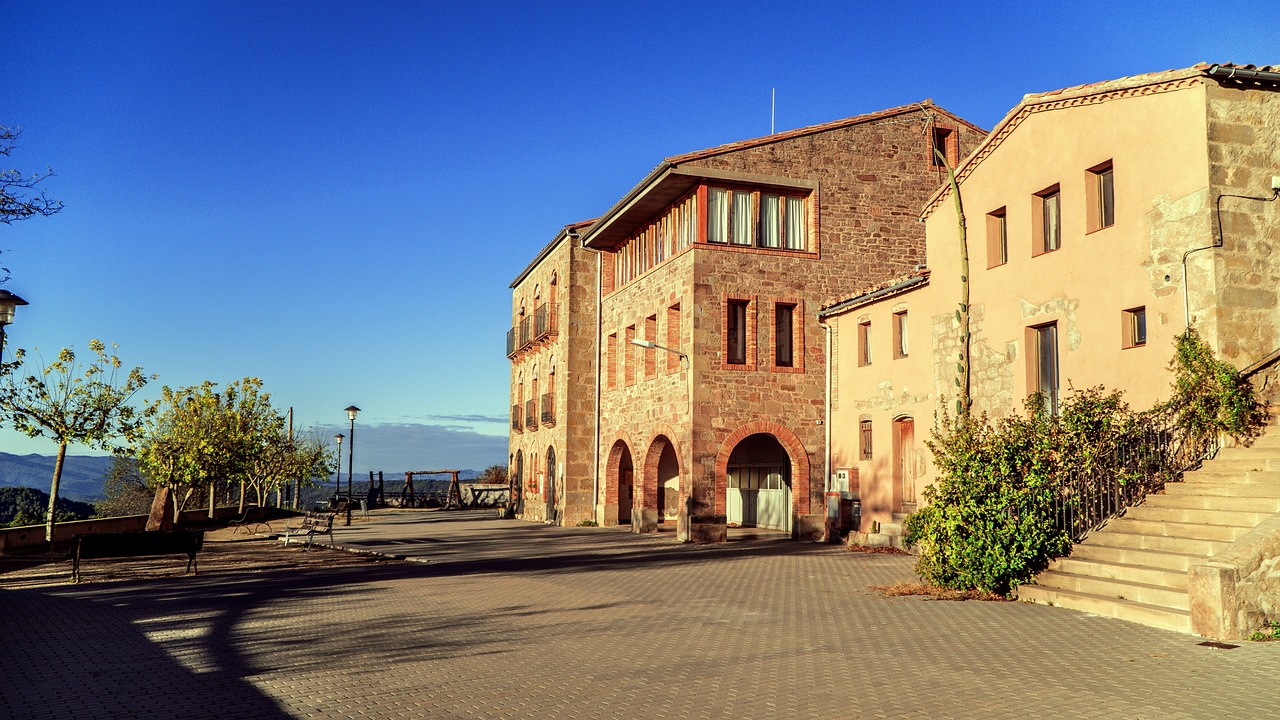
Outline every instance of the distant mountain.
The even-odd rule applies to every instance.
[[[102,486],[104,478],[111,464],[112,458],[107,456],[70,456],[65,457],[59,492],[59,496],[88,503],[102,498]],[[51,483],[56,457],[36,454],[18,455],[0,452],[0,486],[35,488],[47,493]]]

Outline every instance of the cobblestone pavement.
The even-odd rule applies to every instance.
[[[759,537],[713,547],[677,545],[667,536],[637,536],[613,529],[561,528],[492,519],[492,513],[378,512],[374,521],[335,529],[339,546],[403,556],[414,561],[245,571],[1,591],[0,718],[25,718],[994,718],[1263,719],[1280,715],[1280,643],[1248,643],[1226,650],[1199,646],[1197,638],[1055,608],[1014,603],[958,602],[880,597],[868,587],[912,580],[911,559]]]

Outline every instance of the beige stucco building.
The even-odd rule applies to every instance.
[[[1280,344],[1280,215],[1275,188],[1280,182],[1280,100],[1275,73],[1268,68],[1202,65],[1026,96],[956,168],[967,228],[972,326],[972,391],[975,411],[998,417],[1020,411],[1025,397],[1040,390],[1054,404],[1071,390],[1100,385],[1124,391],[1131,407],[1147,408],[1169,393],[1173,339],[1192,323],[1224,359],[1241,368],[1266,363]],[[916,506],[920,491],[933,478],[927,441],[937,412],[956,397],[962,262],[955,199],[945,187],[925,205],[926,268],[844,296],[818,313],[838,347],[831,382],[832,472],[847,472],[861,497],[861,532],[892,528]]]

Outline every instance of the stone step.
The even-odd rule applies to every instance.
[[[1184,474],[1183,484],[1216,484],[1220,483],[1239,484],[1280,485],[1280,471],[1251,471],[1243,473],[1232,471],[1218,471],[1208,468]]]
[[[1191,509],[1160,507],[1153,507],[1146,504],[1129,509],[1124,517],[1128,519],[1150,521],[1160,521],[1178,523],[1202,523],[1206,524],[1253,528],[1265,519],[1269,518],[1273,513],[1220,510]]]
[[[1210,553],[1196,553],[1174,552],[1116,545],[1097,544],[1094,540],[1100,540],[1109,533],[1100,533],[1073,547],[1070,558],[1080,560],[1142,566],[1186,573],[1192,564],[1204,560]],[[1204,543],[1208,541],[1182,541]],[[1141,538],[1146,536],[1132,536]]]
[[[905,531],[902,523],[895,522],[893,523],[881,523],[879,533],[892,536],[905,536]]]
[[[1223,447],[1210,462],[1216,462],[1222,460],[1275,460],[1280,461],[1280,446],[1260,446],[1256,444],[1249,447]]]
[[[1187,591],[1154,585],[1133,583],[1118,580],[1058,571],[1045,571],[1036,578],[1037,585],[1045,587],[1095,595],[1102,597],[1120,598],[1145,604],[1154,605],[1186,611],[1189,610],[1189,597]]]
[[[1074,591],[1033,585],[1023,585],[1018,588],[1017,597],[1023,601],[1066,608],[1129,621],[1149,626],[1185,633],[1191,633],[1191,623],[1188,611]]]
[[[1226,458],[1220,457],[1205,462],[1205,467],[1212,466],[1212,470],[1219,473],[1232,472],[1265,471],[1280,471],[1280,459],[1268,456],[1264,457]]]
[[[1081,558],[1074,555],[1069,557],[1057,558],[1050,566],[1050,571],[1121,582],[1129,585],[1161,587],[1186,592],[1188,578],[1186,570],[1176,570],[1133,564],[1120,563]]]
[[[1280,496],[1270,498],[1264,497],[1231,496],[1221,495],[1166,494],[1148,496],[1142,506],[1152,508],[1168,508],[1261,513],[1273,514],[1280,511]]]
[[[1072,554],[1085,547],[1105,547],[1121,549],[1145,550],[1206,558],[1215,554],[1229,545],[1229,541],[1186,537],[1178,537],[1160,534],[1135,533],[1113,530],[1109,525],[1107,530],[1090,535],[1084,544],[1077,545]]]
[[[1271,431],[1264,435],[1255,439],[1250,447],[1257,448],[1280,448],[1280,433],[1274,432],[1277,426],[1271,425]]]
[[[1105,530],[1124,533],[1145,534],[1175,538],[1184,538],[1231,542],[1249,532],[1251,528],[1201,523],[1184,523],[1155,520],[1140,520],[1132,517],[1132,510],[1130,516],[1110,521]]]
[[[1164,494],[1171,497],[1178,496],[1213,496],[1263,498],[1275,498],[1280,499],[1280,483],[1270,484],[1239,482],[1178,482],[1165,484]]]

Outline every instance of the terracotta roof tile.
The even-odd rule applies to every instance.
[[[861,289],[849,295],[839,297],[823,305],[819,310],[819,314],[840,305],[849,304],[857,304],[858,300],[868,299],[873,294],[913,280],[919,278],[920,282],[912,285],[911,287],[916,287],[928,280],[931,272],[929,268],[919,268],[909,273],[904,274]]]

